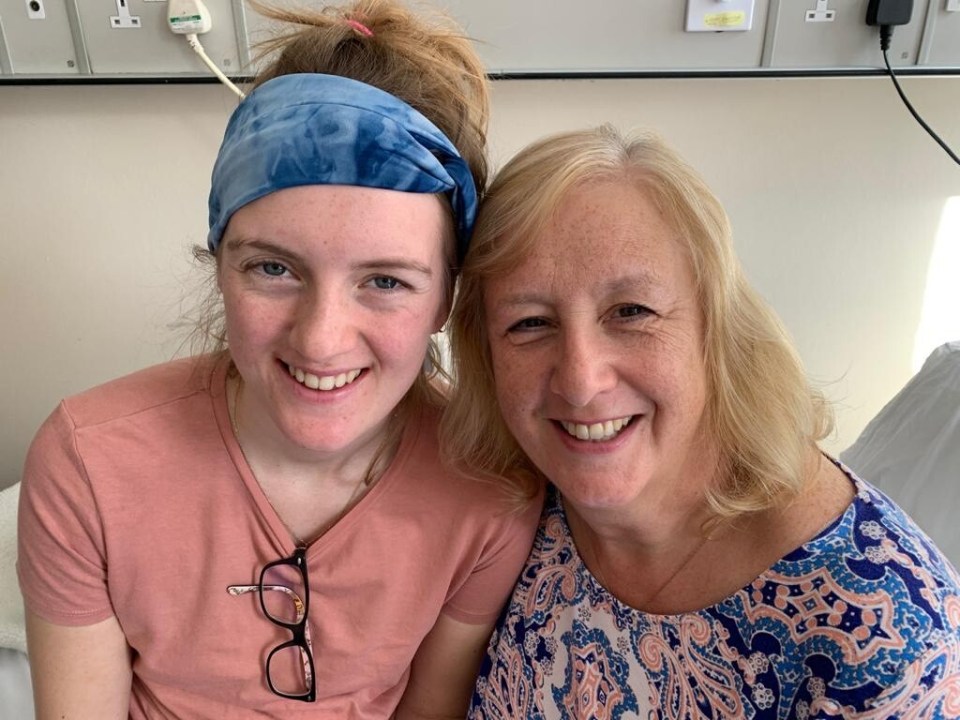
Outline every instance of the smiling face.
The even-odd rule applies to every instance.
[[[296,454],[310,453],[345,457],[377,446],[389,415],[405,395],[421,371],[430,335],[443,323],[447,311],[445,246],[451,234],[450,221],[438,196],[349,186],[303,186],[273,192],[239,209],[230,220],[218,258],[218,282],[224,298],[226,326],[231,356],[243,381],[243,425]]]
[[[646,503],[668,502],[679,493],[701,493],[716,463],[705,432],[707,385],[703,356],[703,324],[693,275],[683,247],[646,192],[621,178],[583,183],[567,193],[553,219],[539,232],[529,255],[511,272],[485,280],[484,303],[497,395],[504,420],[528,456],[563,493],[565,498],[582,508],[625,508]]]

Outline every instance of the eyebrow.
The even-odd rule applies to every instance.
[[[287,249],[268,241],[249,238],[238,237],[230,237],[229,239],[225,239],[223,243],[225,247],[233,251],[238,251],[249,248],[283,256],[297,258],[297,254],[291,252]]]
[[[433,276],[433,269],[428,265],[406,257],[389,257],[375,258],[358,262],[353,265],[354,269],[374,271],[405,270],[422,274],[429,278]],[[231,238],[225,241],[224,245],[232,251],[239,251],[245,248],[250,248],[296,261],[302,261],[302,256],[286,248],[268,241],[242,237],[240,238]]]
[[[379,258],[357,263],[355,267],[365,270],[391,270],[402,269],[419,273],[429,277],[433,277],[433,270],[429,266],[414,260],[407,258],[400,257],[394,258],[389,257],[385,258]]]

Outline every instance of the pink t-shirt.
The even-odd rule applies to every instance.
[[[21,490],[18,572],[27,607],[46,620],[61,625],[91,625],[115,614],[134,653],[130,718],[387,718],[405,689],[413,655],[441,612],[463,622],[479,624],[495,620],[531,547],[540,501],[517,513],[498,486],[464,478],[441,466],[438,458],[435,417],[424,417],[408,426],[396,457],[379,481],[346,516],[307,549],[310,590],[309,622],[315,659],[317,702],[307,703],[279,698],[268,689],[263,670],[267,653],[292,635],[263,617],[256,592],[234,597],[226,591],[227,585],[256,583],[263,564],[292,555],[296,544],[258,486],[233,436],[225,396],[226,360],[180,360],[136,373],[64,401],[40,429],[28,455]]]

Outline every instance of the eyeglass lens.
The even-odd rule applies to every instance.
[[[303,621],[306,610],[305,604],[306,590],[304,586],[304,578],[299,568],[288,564],[277,564],[265,569],[261,581],[263,586],[278,586],[286,589],[290,592],[262,592],[263,606],[264,610],[270,619],[276,622],[289,625],[296,625]]]
[[[274,691],[284,695],[297,696],[306,694],[310,689],[308,678],[312,677],[312,672],[309,666],[309,660],[301,647],[295,644],[284,644],[274,650],[268,661],[267,667],[268,679]]]

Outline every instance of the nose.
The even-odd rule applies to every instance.
[[[290,334],[290,341],[293,348],[305,358],[319,364],[349,351],[355,347],[358,335],[355,313],[351,311],[350,299],[337,292],[335,288],[312,288],[299,296]]]
[[[588,406],[597,396],[614,388],[616,384],[616,373],[605,349],[602,333],[590,332],[583,330],[562,330],[554,367],[550,381],[550,390],[561,397],[572,407],[581,408]]]

